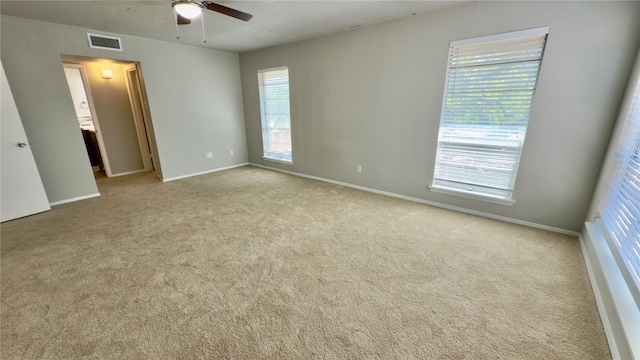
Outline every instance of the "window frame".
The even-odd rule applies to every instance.
[[[539,79],[550,27],[543,27],[460,40],[449,42],[447,66],[440,117],[437,147],[432,181],[429,189],[434,192],[447,194],[510,206],[514,205],[513,193],[527,130]],[[456,79],[461,68],[456,67],[452,72],[455,50],[467,46],[494,43],[497,53],[501,41],[517,39],[536,36],[543,37],[539,56],[533,87],[530,98],[530,104],[521,138],[516,140],[493,144],[488,141],[484,144],[479,140],[460,143],[459,149],[474,151],[474,161],[479,153],[485,151],[489,154],[498,154],[511,155],[515,162],[511,171],[505,172],[506,175],[500,177],[508,180],[508,190],[490,187],[477,184],[458,182],[446,179],[438,173],[449,170],[459,170],[462,162],[453,166],[441,165],[449,153],[453,154],[452,149],[455,144],[455,136],[446,137],[446,132],[451,132],[455,127],[446,125],[451,108],[446,101],[458,100],[462,97],[460,92],[456,97],[451,94],[452,79]],[[501,69],[509,66],[508,62],[491,63],[497,68]],[[469,124],[462,124],[457,128],[462,132],[466,127],[471,128]],[[467,69],[480,69],[485,64],[477,64]],[[507,129],[499,129],[487,134],[494,134]],[[475,79],[479,85],[484,79]],[[499,165],[505,165],[507,160],[503,160]],[[497,176],[500,170],[491,173]],[[502,152],[497,150],[501,148],[506,150]],[[470,113],[466,108],[462,111]],[[499,101],[505,102],[504,98]]]
[[[262,159],[287,165],[293,165],[293,159],[292,127],[290,105],[290,78],[288,66],[282,66],[271,68],[258,70],[257,73],[258,87],[260,108],[261,124],[262,149],[263,151]],[[267,119],[270,114],[266,114],[267,103],[266,105],[264,95],[265,91],[263,81],[264,74],[271,72],[281,71],[286,69],[287,75],[287,96],[288,126],[290,149],[290,154],[287,156],[283,156],[273,155],[277,153],[270,149],[272,144],[269,140],[270,136],[269,137],[270,130],[280,130],[285,129],[280,127],[270,127],[267,122]]]
[[[640,257],[628,257],[633,253],[637,254],[640,241],[640,234],[635,233],[635,239],[633,229],[640,230],[640,195],[634,195],[634,190],[640,189],[640,73],[636,74],[630,90],[630,103],[626,111],[619,136],[615,140],[615,147],[613,163],[608,169],[605,191],[599,198],[595,220],[609,248],[635,303],[636,307],[640,310]]]

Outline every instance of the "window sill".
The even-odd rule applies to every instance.
[[[594,293],[612,352],[614,358],[623,358],[640,359],[640,344],[636,341],[629,341],[629,339],[637,339],[640,335],[640,309],[636,303],[630,290],[599,226],[593,222],[586,222],[581,245]]]
[[[293,163],[292,161],[288,161],[276,159],[271,158],[263,156],[262,155],[262,159],[269,161],[278,163],[286,165],[292,165]]]
[[[452,188],[434,185],[429,186],[430,191],[434,192],[462,197],[477,200],[508,206],[512,206],[515,204],[515,200],[495,196],[480,194]]]

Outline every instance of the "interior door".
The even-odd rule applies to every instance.
[[[95,133],[95,141],[97,141],[97,148],[101,162],[101,166],[104,170],[107,177],[111,177],[112,173],[108,155],[102,134],[99,120],[95,109],[94,100],[90,88],[86,71],[84,64],[67,63],[63,62],[63,66],[65,70],[65,74],[71,95],[74,103],[78,105],[82,100],[86,100],[88,108],[79,115],[76,109],[76,114],[80,117],[89,114],[93,127],[93,133],[88,135],[93,138]]]
[[[145,171],[150,171],[155,169],[154,162],[148,135],[146,119],[144,113],[142,97],[138,75],[138,71],[135,62],[127,65],[123,66],[127,88],[139,143]]]
[[[30,147],[12,94],[2,64],[0,64],[2,70],[1,81],[1,95],[0,116],[1,135],[0,191],[0,221],[3,222],[45,211],[50,210],[50,206]]]

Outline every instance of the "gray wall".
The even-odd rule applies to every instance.
[[[248,148],[250,162],[344,182],[468,209],[572,231],[581,229],[615,118],[640,39],[640,2],[478,2],[467,5],[368,27],[356,29],[308,41],[241,54],[240,58]],[[449,41],[543,26],[550,26],[550,33],[514,194],[516,204],[512,207],[430,192],[427,187],[432,179]],[[256,70],[285,65],[289,67],[291,95],[293,166],[262,160],[260,113]],[[362,174],[355,173],[356,164],[362,164]]]
[[[246,162],[247,158],[238,54],[111,33],[122,38],[124,52],[88,48],[86,32],[97,32],[81,28],[42,22],[2,15],[0,23],[0,54],[10,84],[50,202],[61,201],[96,193],[97,189],[86,152],[80,151],[84,146],[64,74],[60,56],[64,54],[141,62],[163,178],[172,178],[213,170]],[[214,152],[214,159],[203,159],[206,151]],[[234,157],[229,155],[231,148],[235,153]]]
[[[111,171],[113,175],[144,170],[142,158],[126,83],[123,65],[110,61],[92,62],[83,62],[87,73],[88,81],[90,85],[96,113],[108,158]],[[109,80],[102,79],[101,69],[111,69],[114,77]]]

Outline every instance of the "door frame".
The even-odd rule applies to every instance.
[[[102,159],[105,170],[106,176],[109,177],[113,176],[110,166],[106,149],[100,128],[98,117],[96,113],[93,98],[90,87],[88,84],[86,70],[84,64],[78,64],[66,62],[63,62],[63,67],[70,68],[79,69],[88,103],[89,103],[89,108],[96,133],[96,135],[98,146]]]
[[[139,87],[141,104],[142,106],[143,118],[150,147],[152,164],[158,178],[163,179],[161,166],[159,152],[157,146],[157,142],[149,105],[149,101],[147,97],[147,92],[141,65],[140,62],[135,62],[137,73],[137,79]]]
[[[139,76],[139,72],[137,63],[131,63],[123,66],[128,95],[133,117],[142,159],[145,171],[150,171],[154,169],[154,165],[152,149],[150,142],[148,130],[148,123],[144,109],[143,98]],[[137,91],[135,91],[132,82],[132,78],[137,84]]]

